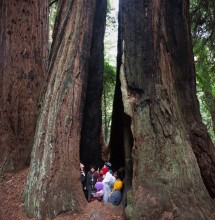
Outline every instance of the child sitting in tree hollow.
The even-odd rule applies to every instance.
[[[118,206],[120,204],[122,197],[122,193],[121,191],[123,187],[123,182],[121,180],[117,180],[114,182],[114,186],[112,191],[108,199],[108,202],[112,203],[114,205]]]
[[[97,182],[95,185],[96,191],[97,192],[93,193],[92,192],[93,200],[98,199],[96,200],[101,201],[104,194],[104,190],[103,187],[104,187],[102,182]]]

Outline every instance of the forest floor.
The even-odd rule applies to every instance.
[[[0,220],[30,220],[26,216],[22,209],[22,193],[25,185],[28,168],[15,174],[14,173],[6,174],[3,180],[0,184]],[[55,220],[101,220],[99,219],[106,220],[125,220],[123,209],[122,207],[116,207],[109,203],[103,203],[96,201],[87,204],[86,208],[80,213],[71,213],[63,214],[55,218]]]

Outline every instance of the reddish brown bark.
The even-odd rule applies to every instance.
[[[122,0],[122,38],[123,54],[120,75],[123,105],[127,120],[123,127],[126,135],[131,131],[133,137],[124,140],[125,152],[131,152],[133,173],[132,182],[132,188],[128,194],[126,213],[128,218],[133,219],[214,219],[214,212],[211,199],[202,180],[201,173],[208,188],[212,190],[213,175],[213,160],[208,153],[213,153],[211,142],[201,121],[195,91],[195,79],[191,43],[189,21],[188,2],[184,0],[180,1],[146,1],[140,1]],[[202,160],[195,153],[197,149],[201,155],[205,155],[209,160]],[[206,144],[206,152],[203,151],[202,142]],[[207,166],[212,174],[205,172]]]
[[[206,187],[212,198],[215,198],[215,149],[211,140],[207,132],[207,128],[202,122],[199,108],[199,104],[196,95],[195,70],[194,66],[194,62],[192,50],[192,46],[191,35],[188,12],[188,8],[185,4],[180,6],[183,7],[183,16],[178,22],[175,15],[179,10],[175,8],[173,13],[167,18],[167,22],[172,23],[170,22],[175,21],[172,26],[170,24],[167,30],[167,34],[175,38],[175,43],[171,42],[169,47],[172,47],[172,51],[174,51],[174,55],[173,55],[171,60],[176,93],[177,101],[182,118],[181,119],[186,129],[187,134],[187,138],[191,145],[196,157],[204,183]],[[170,9],[171,4],[167,5]],[[183,26],[183,21],[185,23]],[[186,19],[186,23],[184,21]]]
[[[26,213],[30,216],[41,218],[47,216],[50,218],[62,212],[70,210],[70,211],[79,210],[86,205],[86,201],[84,198],[80,181],[79,162],[79,154],[80,136],[83,114],[85,97],[89,67],[90,53],[92,38],[94,13],[96,5],[96,1],[63,0],[59,2],[59,7],[55,29],[54,38],[54,43],[51,54],[49,72],[49,80],[40,117],[38,121],[34,144],[31,164],[24,195],[25,204],[24,206]]]
[[[0,3],[0,86],[0,162],[1,169],[4,165],[7,170],[18,170],[29,164],[38,113],[38,102],[45,78],[48,50],[48,0],[30,1],[22,1],[2,0]]]

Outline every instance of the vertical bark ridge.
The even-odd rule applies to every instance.
[[[83,113],[83,109],[87,84],[92,36],[93,22],[96,1],[88,1],[68,0],[64,5],[62,10],[67,12],[64,20],[69,19],[65,24],[65,31],[61,38],[60,46],[56,47],[52,47],[57,49],[53,53],[53,57],[56,57],[53,66],[50,70],[50,77],[41,114],[37,126],[32,156],[32,160],[27,180],[24,196],[25,203],[24,208],[28,215],[42,219],[46,216],[50,218],[64,211],[76,211],[83,207],[86,202],[81,189],[79,167],[79,154],[80,136]],[[71,3],[70,10],[66,10]],[[60,43],[56,40],[56,44]]]
[[[0,25],[1,23],[0,34],[1,44],[0,48],[1,52],[0,59],[0,85],[1,89],[0,94],[0,145],[1,149],[0,164],[5,163],[7,170],[18,170],[29,164],[30,160],[30,156],[33,144],[33,139],[36,126],[36,122],[38,115],[38,101],[40,97],[46,74],[48,57],[48,1],[31,1],[30,3],[25,1],[18,2],[2,0],[0,7]]]
[[[192,44],[189,18],[188,3],[178,3],[182,9],[180,12],[178,8],[175,8],[173,13],[169,13],[166,17],[166,22],[169,24],[173,23],[175,25],[168,25],[166,30],[168,36],[172,36],[173,41],[169,43],[168,48],[172,48],[169,52],[173,55],[171,61],[171,66],[173,74],[173,79],[175,82],[174,88],[175,88],[179,110],[181,114],[181,119],[185,126],[189,136],[189,138],[199,166],[204,183],[206,187],[212,198],[215,198],[215,149],[211,140],[207,132],[206,126],[202,122],[200,113],[198,100],[196,94],[195,72],[193,55],[192,50]],[[178,13],[182,13],[181,20],[177,21],[175,17]],[[171,9],[173,8],[171,3],[167,3],[167,8]],[[187,19],[186,25],[183,25]]]
[[[123,56],[120,74],[122,96],[124,112],[131,117],[131,128],[133,139],[132,157],[133,167],[132,189],[128,194],[128,205],[126,208],[127,217],[131,219],[159,219],[167,217],[171,219],[175,218],[188,219],[209,219],[213,218],[213,209],[212,202],[202,180],[200,172],[196,158],[193,152],[191,136],[182,109],[191,111],[192,117],[199,117],[199,112],[192,112],[192,107],[195,106],[195,101],[185,104],[179,100],[182,96],[193,97],[196,101],[196,97],[193,91],[195,84],[192,57],[188,24],[189,22],[187,1],[137,1],[123,0],[123,30],[122,41],[124,45],[123,50]],[[189,85],[185,91],[180,85],[184,83]]]

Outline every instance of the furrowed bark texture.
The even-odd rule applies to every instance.
[[[212,122],[212,126],[214,134],[215,134],[215,96],[211,94],[213,93],[212,92],[208,93],[206,90],[205,95],[206,101],[211,117]]]
[[[48,0],[41,0],[37,1],[33,0],[30,2],[22,0],[21,1],[1,0],[0,5],[0,150],[0,168],[4,167],[7,170],[19,170],[30,163],[30,156],[33,144],[33,139],[35,131],[39,108],[38,107],[38,101],[40,97],[47,69],[48,43]]]
[[[213,90],[214,89],[210,88],[210,92],[206,91],[204,91],[206,103],[207,103],[208,109],[210,113],[212,122],[212,126],[214,134],[215,134],[215,97],[212,92]]]
[[[178,105],[182,116],[182,120],[186,128],[187,133],[189,137],[188,139],[190,142],[198,163],[204,183],[211,197],[215,199],[215,149],[213,144],[207,132],[207,128],[202,122],[199,108],[199,104],[196,95],[195,72],[192,48],[191,35],[190,28],[188,24],[184,27],[181,22],[175,21],[175,14],[179,12],[177,8],[171,9],[172,4],[167,4],[168,10],[172,10],[173,13],[168,16],[169,24],[173,19],[174,25],[169,26],[168,34],[174,33],[173,38],[171,45],[177,44],[174,49],[174,54],[172,58],[175,86]],[[185,38],[184,33],[187,33]],[[188,18],[188,22],[189,24],[189,16]]]
[[[122,38],[123,48],[123,56],[120,74],[121,86],[124,111],[131,120],[131,129],[133,137],[132,157],[133,169],[132,189],[128,194],[128,204],[126,208],[127,217],[131,219],[213,219],[214,212],[210,197],[202,180],[198,164],[192,148],[193,144],[199,145],[197,137],[188,124],[189,120],[196,119],[196,126],[202,128],[199,112],[197,112],[197,101],[194,91],[195,85],[193,59],[191,48],[188,8],[188,2],[184,0],[180,1],[159,1],[155,0],[151,1],[146,0],[140,1],[122,0],[123,26],[123,34]],[[210,143],[205,131],[201,130],[202,137]],[[189,112],[188,116],[193,119],[185,119],[185,112]],[[185,103],[181,97],[192,103]]]
[[[83,124],[81,134],[80,158],[86,169],[88,169],[91,164],[95,164],[96,166],[101,167],[102,165],[102,144],[100,139],[101,135],[102,125],[102,110],[101,106],[102,96],[103,83],[104,61],[104,44],[103,44],[106,20],[106,16],[107,0],[97,0],[96,5],[96,9],[94,18],[92,42],[90,56],[89,75],[86,96],[86,100],[84,110]]]
[[[28,216],[42,219],[46,216],[50,218],[64,211],[76,211],[81,209],[86,203],[82,190],[80,181],[79,160],[79,156],[80,134],[83,114],[83,110],[89,66],[90,52],[92,37],[93,21],[96,1],[63,0],[59,2],[58,18],[57,25],[57,32],[55,32],[55,40],[51,57],[49,79],[47,91],[45,95],[45,99],[37,126],[33,149],[31,165],[27,179],[27,183],[24,194],[24,209]]]

